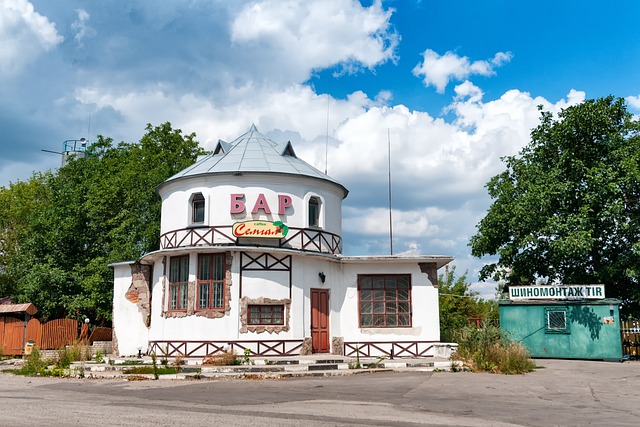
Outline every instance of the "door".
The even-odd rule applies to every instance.
[[[326,353],[330,352],[329,333],[329,294],[327,289],[311,289],[311,327],[312,349],[313,353]]]

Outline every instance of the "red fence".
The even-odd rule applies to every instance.
[[[35,346],[41,349],[58,349],[73,343],[78,339],[79,329],[77,320],[71,319],[57,319],[42,323],[38,320],[33,318],[26,322],[13,316],[0,316],[0,350],[3,355],[22,355],[26,341],[33,341]],[[111,340],[111,328],[95,328],[90,337],[88,335],[88,326],[83,323],[80,338],[92,342],[98,340]]]

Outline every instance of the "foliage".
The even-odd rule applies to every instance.
[[[482,328],[466,327],[458,331],[456,340],[459,345],[455,357],[463,362],[465,366],[476,372],[484,372],[510,374],[521,374],[529,372],[535,369],[535,364],[529,357],[528,351],[519,343],[514,342],[505,337],[498,327],[486,323]]]
[[[202,365],[221,366],[240,365],[242,362],[237,356],[233,350],[229,348],[229,351],[207,356],[203,361]]]
[[[9,295],[16,303],[33,302],[44,320],[59,317],[90,318],[101,324],[108,323],[111,316],[112,288],[112,273],[108,267],[109,263],[139,259],[143,254],[159,249],[160,200],[155,193],[156,187],[168,178],[193,163],[201,152],[194,134],[184,135],[168,123],[153,127],[149,124],[140,142],[113,144],[113,140],[101,136],[88,147],[85,158],[75,158],[56,172],[36,173],[29,181],[13,183],[7,188],[0,186],[0,296]]]
[[[154,379],[158,379],[157,375],[170,374],[175,374],[180,371],[175,367],[158,367],[156,364],[151,366],[137,366],[125,369],[123,371],[124,374],[136,374],[140,375],[145,374],[154,374]]]
[[[15,374],[20,375],[25,375],[32,376],[42,374],[46,369],[49,363],[42,358],[38,347],[34,346],[31,350],[30,354],[26,356],[22,367],[14,372]]]
[[[439,276],[439,290],[440,332],[440,339],[444,342],[451,342],[455,340],[455,332],[467,326],[469,318],[479,318],[486,322],[493,322],[497,320],[498,314],[497,305],[496,301],[491,300],[487,301],[480,298],[478,292],[472,290],[468,282],[466,273],[456,278],[456,269],[454,267],[446,273]]]
[[[490,180],[486,186],[493,202],[486,215],[477,226],[477,234],[472,237],[470,244],[474,256],[498,255],[498,261],[487,265],[481,271],[481,279],[503,280],[506,285],[526,285],[541,281],[582,284],[589,283],[605,283],[608,297],[622,298],[628,313],[640,313],[640,269],[640,158],[640,121],[628,112],[624,100],[609,97],[589,101],[561,110],[556,119],[551,112],[541,112],[541,123],[531,133],[531,141],[518,155],[504,158],[507,169]]]

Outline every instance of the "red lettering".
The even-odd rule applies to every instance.
[[[266,214],[271,214],[271,211],[266,200],[266,199],[263,193],[259,194],[257,200],[251,213],[254,214],[258,213],[259,210],[264,210],[265,215]]]
[[[287,207],[293,206],[292,205],[292,199],[290,196],[286,195],[278,195],[278,214],[280,215],[284,215]]]
[[[245,212],[244,194],[231,194],[231,200],[230,213],[233,214],[237,214]]]

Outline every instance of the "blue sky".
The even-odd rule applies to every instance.
[[[588,98],[612,95],[626,98],[631,112],[640,114],[640,37],[636,28],[640,17],[640,1],[623,0],[610,4],[592,1],[533,2],[493,1],[443,1],[261,0],[253,1],[187,0],[157,2],[0,0],[0,186],[29,178],[33,172],[58,168],[60,157],[40,150],[60,150],[64,140],[110,136],[116,141],[138,141],[147,125],[168,121],[185,132],[195,132],[203,148],[211,150],[218,139],[233,140],[255,123],[259,130],[276,141],[292,140],[298,155],[321,170],[325,168],[325,141],[329,141],[327,170],[351,191],[344,203],[343,232],[345,253],[350,255],[381,254],[388,252],[387,171],[387,133],[391,139],[394,206],[394,252],[453,255],[459,272],[468,271],[472,281],[485,260],[471,258],[467,244],[490,203],[483,184],[504,168],[499,157],[516,154],[528,141],[530,129],[538,124],[538,104],[554,112]],[[492,295],[495,283],[473,285],[484,295]]]

